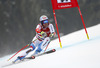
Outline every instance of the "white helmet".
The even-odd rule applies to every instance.
[[[40,21],[48,20],[48,17],[45,15],[43,15],[40,17]]]

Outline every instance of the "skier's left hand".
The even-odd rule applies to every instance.
[[[53,38],[55,34],[56,33],[52,33],[48,36],[52,38]]]

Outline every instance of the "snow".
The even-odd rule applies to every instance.
[[[100,68],[100,24],[97,25],[92,27],[87,28],[87,30],[90,38],[88,41],[86,34],[85,35],[85,30],[83,29],[61,37],[61,40],[63,48],[60,48],[59,42],[58,39],[56,39],[52,41],[51,42],[48,48],[48,50],[51,49],[55,48],[56,50],[56,52],[50,54],[37,57],[35,57],[37,58],[32,60],[26,61],[18,64],[10,65],[12,66],[2,67],[2,66],[7,64],[9,63],[16,58],[16,57],[9,61],[5,61],[9,58],[14,54],[4,57],[5,58],[0,58],[0,67],[3,68],[33,68],[31,67],[36,68],[41,68],[39,67],[46,68],[62,68],[60,67],[67,68]]]

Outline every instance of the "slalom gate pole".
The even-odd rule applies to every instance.
[[[6,61],[9,61],[11,59],[17,54],[24,49],[29,46],[29,44],[27,45],[21,49],[10,58]]]
[[[89,40],[89,36],[87,31],[86,28],[83,18],[79,5],[78,4],[78,9],[81,17],[84,28],[87,36],[88,41]]]
[[[58,36],[59,40],[60,48],[62,48],[62,46],[59,33],[57,22],[56,17],[55,10],[53,10],[54,17],[56,26]]]

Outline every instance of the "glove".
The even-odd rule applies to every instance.
[[[48,36],[52,38],[54,37],[54,33],[52,33]]]
[[[44,37],[48,36],[47,35],[43,30],[40,34]]]

